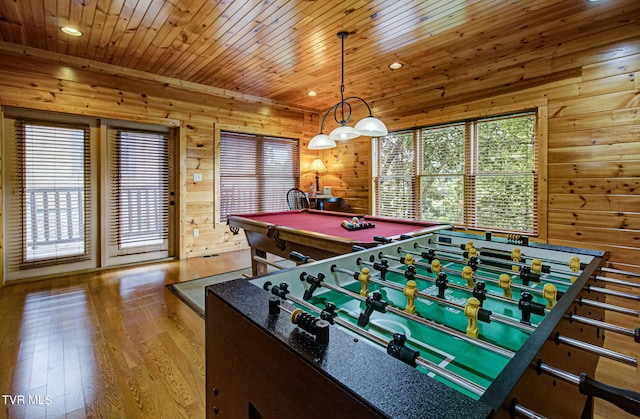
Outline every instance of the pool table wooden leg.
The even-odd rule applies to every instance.
[[[265,274],[267,273],[267,265],[264,263],[255,260],[254,256],[257,256],[266,260],[267,254],[265,251],[258,249],[254,246],[251,246],[252,271],[252,275],[255,276]]]

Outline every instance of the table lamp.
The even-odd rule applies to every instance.
[[[314,160],[311,164],[309,168],[309,171],[315,171],[316,173],[315,180],[316,178],[316,185],[315,185],[317,193],[319,193],[320,189],[319,182],[319,173],[323,173],[327,171],[326,167],[320,159],[319,158]]]

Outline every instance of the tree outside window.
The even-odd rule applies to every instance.
[[[386,137],[374,139],[376,207],[377,214],[450,223],[465,228],[527,233],[532,234],[537,233],[537,174],[536,113],[528,112],[520,114],[472,120],[393,133]]]

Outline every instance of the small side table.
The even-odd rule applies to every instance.
[[[325,195],[319,194],[314,197],[309,198],[312,200],[315,200],[315,208],[320,210],[324,210],[325,204],[326,202],[333,203],[340,202],[341,198],[330,195]]]

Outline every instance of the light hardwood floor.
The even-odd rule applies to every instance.
[[[95,417],[118,418],[205,418],[205,376],[204,321],[168,290],[164,285],[242,268],[250,264],[249,252],[235,252],[208,259],[197,258],[26,283],[6,286],[0,289],[0,392],[13,398],[3,397],[2,416],[10,418],[74,418]]]
[[[165,285],[242,268],[249,265],[249,252],[243,251],[230,253],[208,259],[196,258],[6,286],[0,289],[0,390],[3,395],[2,418],[75,418],[94,417],[117,418],[205,418],[205,350],[204,321],[168,290]],[[597,376],[605,382],[640,390],[640,376],[638,369],[608,361],[602,362]],[[611,346],[633,356],[638,356],[637,344],[627,337],[615,337],[611,341]],[[621,418],[629,416],[605,403],[599,403],[596,417]],[[636,327],[639,320],[621,317],[616,322],[627,323],[627,327]]]

